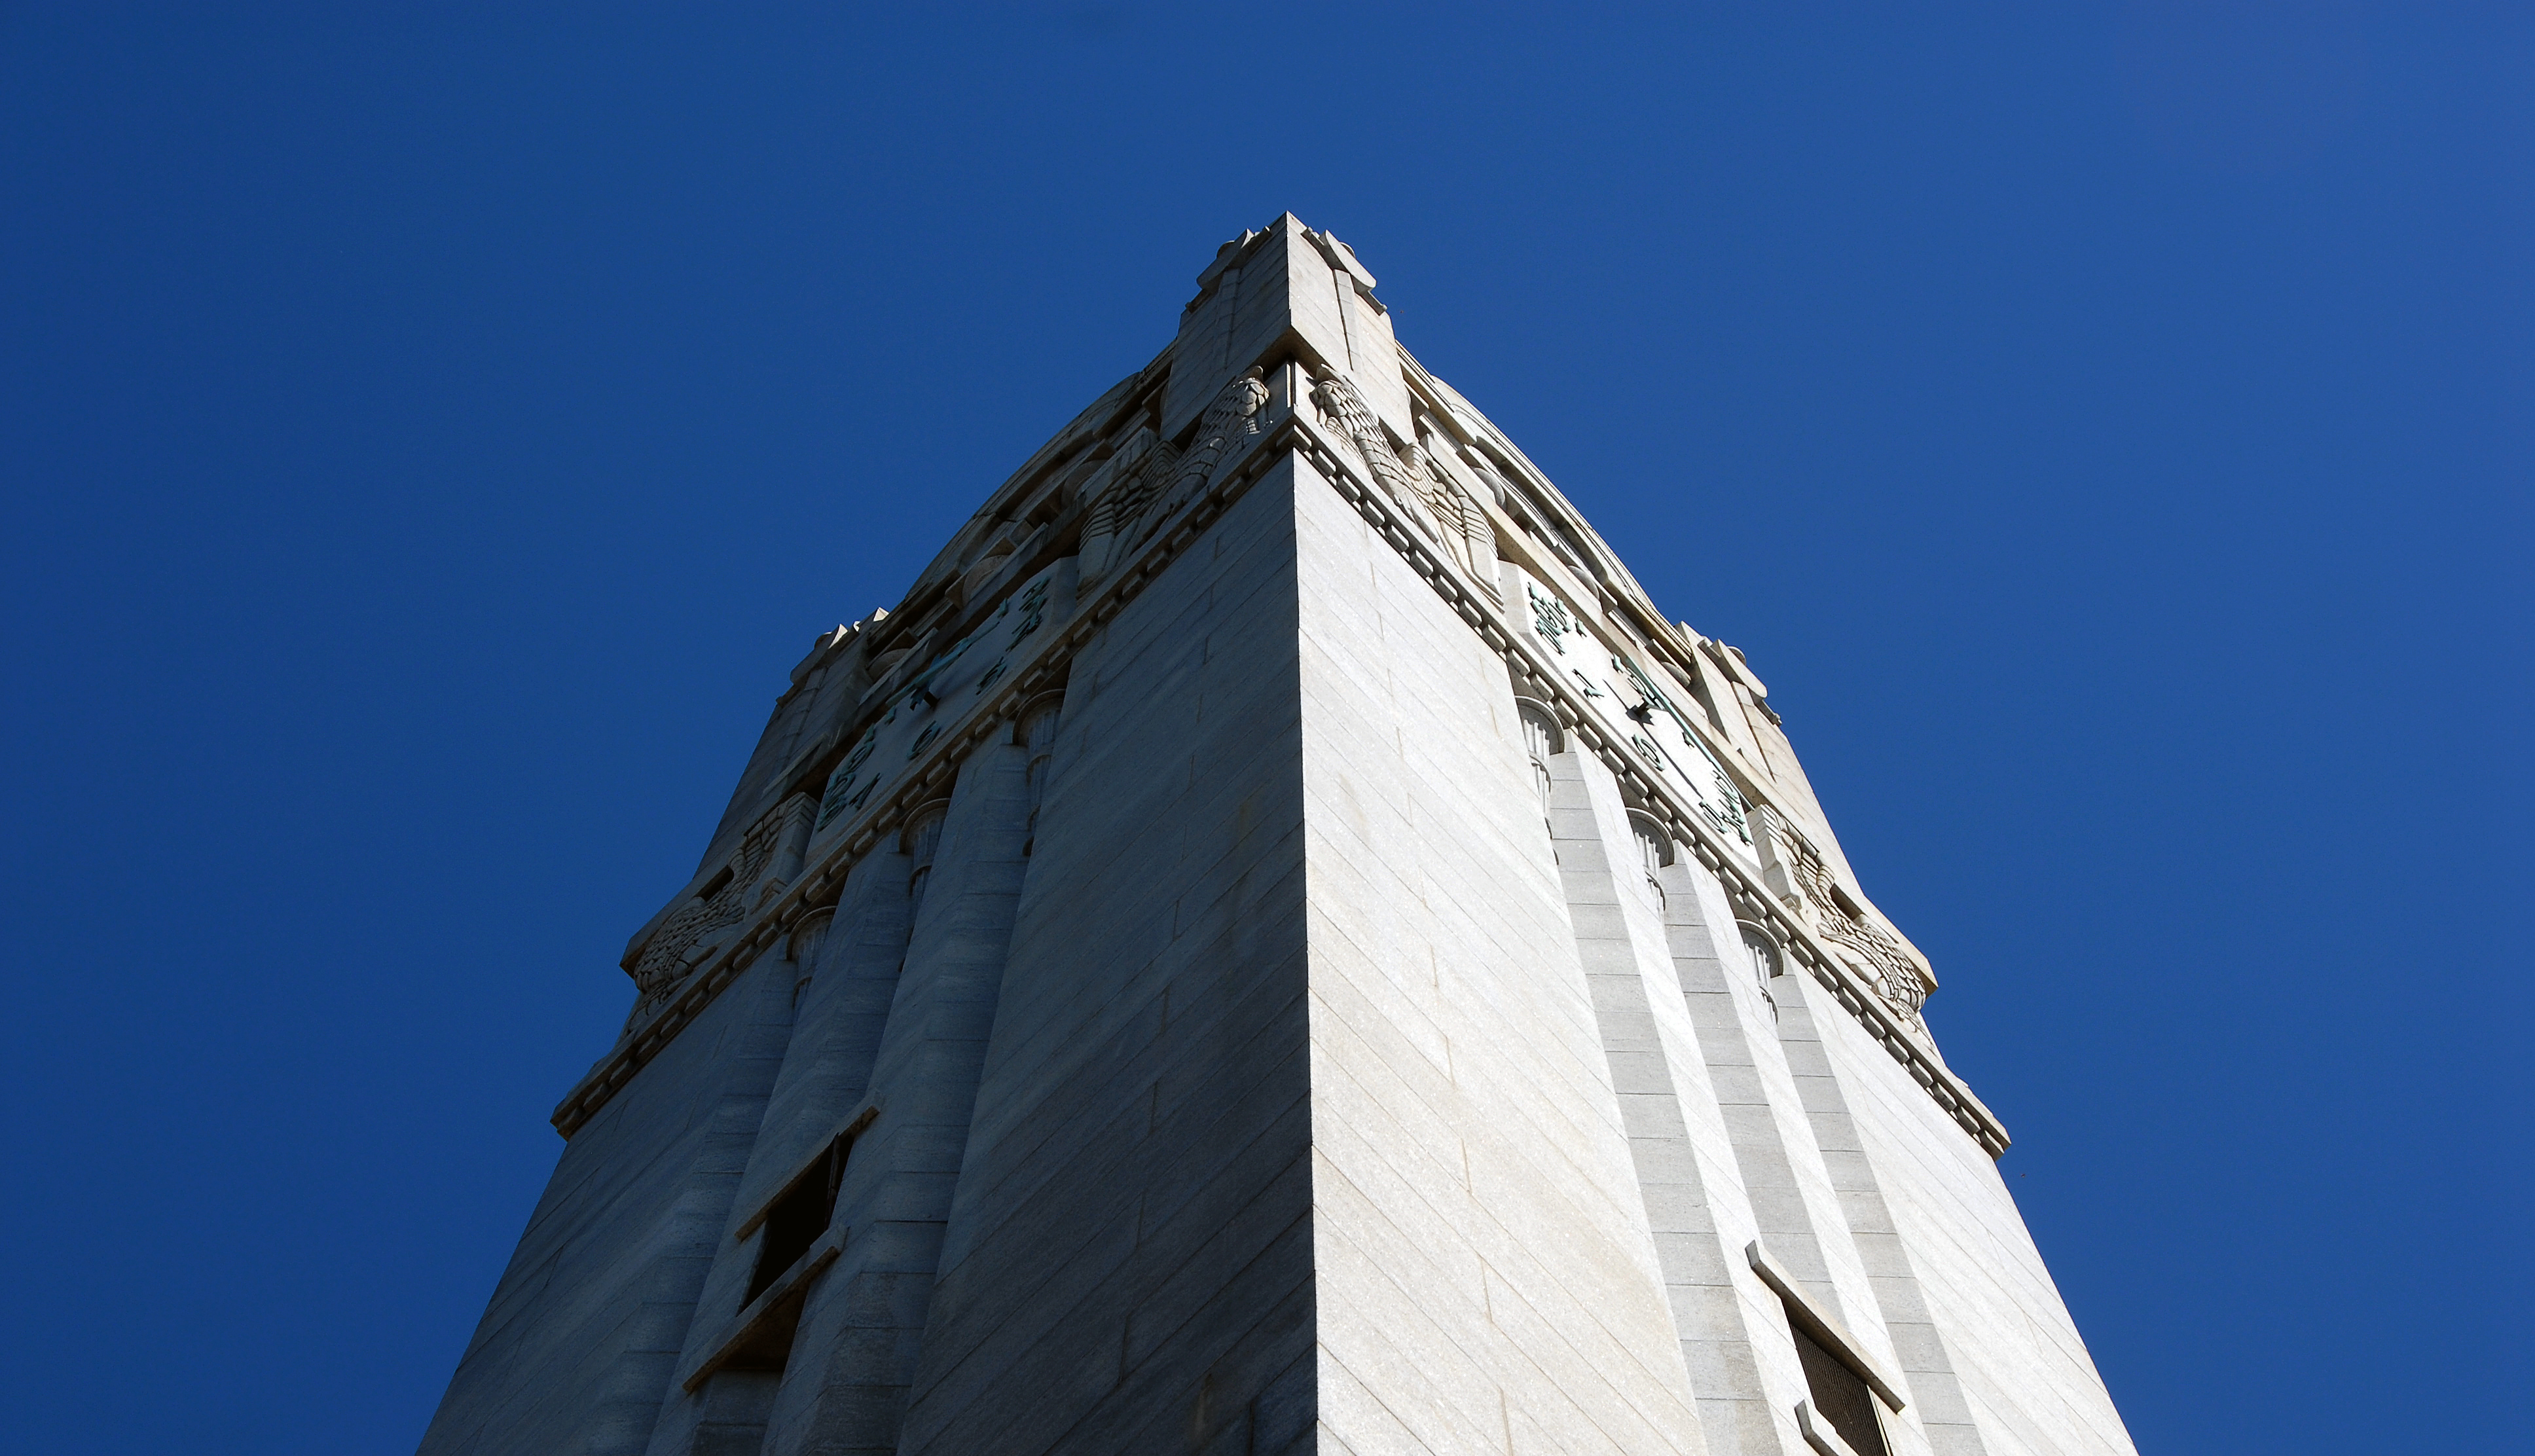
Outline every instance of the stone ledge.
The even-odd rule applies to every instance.
[[[1748,1243],[1744,1253],[1751,1268],[1787,1304],[1791,1317],[1806,1327],[1808,1333],[1848,1365],[1889,1409],[1898,1414],[1906,1404],[1891,1381],[1858,1344],[1841,1321],[1822,1306],[1770,1256],[1759,1240]]]
[[[1798,1429],[1807,1443],[1818,1456],[1860,1456],[1825,1421],[1816,1417],[1810,1399],[1798,1401],[1793,1409]]]
[[[842,1226],[833,1227],[820,1236],[789,1270],[734,1316],[692,1368],[680,1373],[679,1387],[692,1394],[757,1338],[769,1332],[786,1304],[805,1293],[808,1284],[840,1256],[848,1231]]]

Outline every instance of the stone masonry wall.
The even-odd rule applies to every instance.
[[[705,864],[660,939],[632,968],[646,993],[625,1037],[555,1114],[569,1143],[421,1446],[424,1452],[671,1456],[1536,1453],[1830,1456],[1794,1331],[1803,1326],[1881,1395],[1859,1429],[1897,1456],[2133,1456],[2126,1432],[1992,1160],[2007,1134],[1944,1064],[1915,1009],[1934,979],[1867,906],[1816,807],[1739,657],[1656,614],[1579,516],[1474,409],[1405,357],[1354,253],[1288,215],[1224,246],[1163,355],[1071,424],[964,527],[899,607],[822,637],[767,730]],[[779,1260],[771,1210],[809,1186],[834,1201]],[[1793,890],[1770,810],[1787,807],[1824,838]],[[1755,712],[1737,735],[1657,684]]]
[[[1038,841],[1021,903],[901,1449],[911,1453],[1195,1451],[1267,1455],[1311,1449],[1312,1273],[1308,1193],[1301,776],[1297,747],[1293,474],[1276,467],[1098,635],[1074,664]]]
[[[1311,916],[1314,1261],[1321,1304],[1321,1413],[1330,1451],[1697,1451],[1700,1449],[1619,1112],[1526,764],[1504,666],[1333,491],[1315,477],[1299,487],[1305,779]]]
[[[645,1449],[785,1047],[791,1018],[788,965],[770,960],[753,969],[569,1142],[420,1447],[423,1456],[546,1456],[553,1452],[639,1453]]]

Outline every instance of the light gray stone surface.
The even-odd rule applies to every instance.
[[[1092,638],[1073,665],[1059,739],[955,1207],[902,1449],[946,1452],[1140,1450],[1187,1438],[1202,1449],[1249,1450],[1260,1427],[1291,1444],[1303,1436],[1270,1389],[1309,1359],[1311,1322],[1299,771],[1295,752],[1295,570],[1289,466],[1253,488],[1203,540]]]
[[[787,1042],[790,983],[777,962],[760,962],[571,1140],[422,1443],[424,1453],[640,1452],[646,1447]]]
[[[1574,1449],[1693,1452],[1701,1449],[1608,1063],[1525,765],[1503,667],[1358,516],[1325,488],[1300,489],[1304,740],[1312,960],[1315,1230],[1326,1423],[1354,1450],[1405,1440],[1441,1453],[1533,1426]],[[1385,1398],[1378,1409],[1325,1404],[1337,1375]]]
[[[626,946],[639,997],[622,1040],[555,1111],[566,1152],[424,1441],[425,1452],[997,1453],[1605,1452],[1793,1456],[1823,1445],[1791,1318],[1884,1385],[1883,1433],[1895,1456],[2131,1452],[2127,1434],[1991,1161],[2007,1134],[1946,1066],[1917,1011],[1936,975],[1857,884],[1751,664],[1656,610],[1589,524],[1480,412],[1402,352],[1361,259],[1289,216],[1224,246],[1169,348],[1063,430],[991,496],[897,604],[824,634],[795,668],[694,878]],[[833,1144],[848,1148],[827,1231],[752,1304],[772,1207]],[[1774,977],[1746,949],[1746,928],[1776,945]]]

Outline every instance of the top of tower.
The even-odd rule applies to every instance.
[[[1372,274],[1349,245],[1286,212],[1218,246],[1165,349],[1062,428],[992,495],[893,607],[822,635],[791,680],[691,884],[628,944],[624,964],[646,993],[620,1059],[630,1067],[676,1030],[667,999],[698,1000],[763,937],[749,925],[803,913],[854,858],[909,821],[968,746],[1063,684],[1071,656],[1281,459],[1303,461],[1374,527],[1367,543],[1397,552],[1504,660],[1516,688],[1614,768],[1635,811],[1738,871],[1737,907],[1816,973],[1867,988],[1898,1051],[1984,1146],[2003,1149],[2005,1134],[1946,1073],[1917,1010],[1935,981],[1925,958],[1864,896],[1782,732],[1766,687],[1738,652],[1659,613],[1614,551],[1520,449],[1400,345]],[[616,1085],[609,1070],[566,1102],[556,1121],[568,1131]]]

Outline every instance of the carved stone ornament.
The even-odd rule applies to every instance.
[[[1456,475],[1450,448],[1420,420],[1418,444],[1407,448],[1408,464],[1429,487],[1428,506],[1445,529],[1448,549],[1481,583],[1494,586],[1495,531],[1476,496]]]
[[[1429,538],[1441,543],[1444,538],[1427,496],[1432,487],[1422,467],[1413,475],[1392,445],[1374,411],[1350,380],[1323,365],[1314,369],[1315,384],[1311,397],[1323,423],[1352,444],[1379,487]]]
[[[781,808],[766,815],[749,830],[731,864],[729,875],[709,897],[695,898],[679,908],[648,941],[640,957],[628,971],[639,991],[638,1002],[628,1020],[628,1029],[640,1024],[687,978],[697,958],[689,953],[703,943],[710,951],[712,933],[738,924],[748,907],[748,895],[771,858],[787,819]]]
[[[1241,455],[1262,433],[1261,417],[1270,396],[1260,368],[1254,367],[1225,387],[1204,412],[1196,435],[1185,455],[1147,428],[1139,431],[1113,462],[1105,483],[1095,488],[1079,556],[1079,583],[1085,587],[1103,578],[1125,553],[1206,486],[1225,463]]]
[[[1175,478],[1179,454],[1169,443],[1158,441],[1150,427],[1139,430],[1114,458],[1104,482],[1095,486],[1086,518],[1080,559],[1080,580],[1084,586],[1103,578],[1148,506],[1157,497],[1164,483]]]
[[[1181,458],[1162,503],[1138,524],[1138,537],[1149,532],[1205,487],[1222,464],[1241,455],[1261,434],[1261,416],[1270,396],[1260,367],[1254,366],[1229,384],[1207,407],[1187,453]]]
[[[1577,630],[1563,603],[1554,597],[1548,596],[1526,582],[1525,590],[1533,615],[1535,633],[1560,655],[1565,655],[1564,636]]]
[[[1854,967],[1874,981],[1880,998],[1916,1029],[1926,1030],[1919,1014],[1929,988],[1908,955],[1890,935],[1862,915],[1854,915],[1840,905],[1821,853],[1775,810],[1762,806],[1757,808],[1764,827],[1773,887],[1789,897],[1800,897],[1818,934],[1847,955]]]

